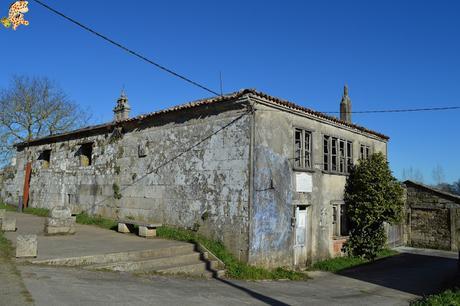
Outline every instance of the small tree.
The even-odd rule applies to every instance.
[[[81,127],[88,122],[89,116],[81,107],[69,99],[67,96],[58,86],[48,79],[43,77],[36,77],[14,76],[9,87],[0,91],[0,166],[7,163],[14,151],[13,148],[13,143],[29,141],[35,138],[57,134]]]
[[[344,247],[349,256],[358,256],[373,260],[384,247],[386,242],[386,238],[384,228],[384,222],[392,223],[396,223],[400,221],[402,217],[402,210],[404,205],[403,196],[403,189],[399,183],[393,176],[386,160],[385,156],[381,153],[370,155],[369,159],[360,160],[358,164],[353,167],[347,180],[344,199],[346,205],[351,227],[350,236]]]

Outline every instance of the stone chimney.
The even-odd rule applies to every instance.
[[[117,121],[122,121],[128,119],[129,119],[130,110],[131,110],[130,106],[128,102],[128,98],[126,95],[124,90],[122,90],[121,94],[117,101],[117,104],[113,111],[114,113],[114,120]]]
[[[351,117],[352,106],[350,97],[348,95],[348,88],[346,84],[344,87],[344,92],[340,105],[340,119],[343,121],[351,123],[352,122]]]

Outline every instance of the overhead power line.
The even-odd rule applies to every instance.
[[[433,111],[457,110],[460,109],[460,106],[451,106],[447,107],[443,107],[425,108],[402,109],[398,109],[378,110],[358,111],[353,111],[348,113],[358,114],[373,113],[393,113],[412,112]],[[339,114],[342,112],[338,111],[334,111],[336,112],[324,112],[322,113],[331,114]]]
[[[60,16],[83,29],[101,38],[107,42],[111,44],[148,63],[155,66],[160,69],[195,86],[196,86],[215,95],[220,96],[221,94],[182,75],[172,70],[161,65],[141,54],[117,42],[98,32],[74,19],[68,16],[53,8],[39,0],[31,0],[52,12]]]

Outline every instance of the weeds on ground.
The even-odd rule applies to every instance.
[[[429,296],[415,301],[411,303],[411,306],[439,306],[443,305],[456,306],[460,306],[460,289],[455,289],[457,290],[447,290],[441,293],[434,295]]]
[[[38,208],[26,207],[28,208],[24,208],[23,211],[24,213],[31,214],[36,216],[45,217],[49,216],[49,210],[44,208]]]
[[[81,213],[76,216],[76,222],[80,224],[90,225],[94,225],[103,228],[112,230],[116,230],[118,224],[115,220],[104,218],[100,216],[91,216],[86,213]]]
[[[23,213],[25,213],[43,217],[47,217],[49,214],[49,210],[44,208],[36,208],[28,207],[23,209]],[[19,209],[15,206],[4,204],[0,204],[0,209],[5,209],[8,211],[17,212],[18,210]]]
[[[16,212],[17,211],[17,207],[1,203],[0,204],[0,209],[6,209],[8,211],[12,211]]]
[[[325,260],[317,262],[312,266],[311,270],[318,270],[331,272],[336,273],[346,269],[364,264],[372,262],[368,260],[361,257],[351,257],[345,256],[343,257],[338,257]],[[398,254],[396,251],[388,249],[383,249],[378,255],[376,259],[380,259]]]
[[[168,227],[163,226],[157,229],[157,237],[194,243],[199,243],[208,249],[226,265],[227,275],[228,277],[236,279],[255,280],[265,280],[269,279],[274,280],[280,279],[299,280],[305,280],[309,277],[304,273],[294,271],[283,268],[279,268],[272,270],[250,266],[237,260],[224,246],[221,242],[210,240],[192,231]]]

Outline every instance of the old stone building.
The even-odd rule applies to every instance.
[[[407,245],[417,247],[457,251],[459,247],[458,244],[458,231],[460,228],[460,197],[413,181],[406,181],[404,184],[407,191],[406,210],[407,214],[406,223],[406,237]]]
[[[236,257],[251,264],[269,267],[282,266],[300,266],[336,255],[348,232],[343,197],[344,186],[350,165],[374,152],[387,153],[388,137],[351,123],[351,102],[346,88],[341,103],[342,120],[254,90],[244,90],[231,94],[193,102],[129,119],[128,98],[123,94],[117,102],[114,121],[17,145],[17,162],[14,183],[2,194],[8,202],[15,204],[23,193],[27,163],[31,164],[29,206],[50,208],[62,203],[70,207],[74,213],[83,211],[112,218],[132,218],[194,229],[207,236],[222,241]]]

